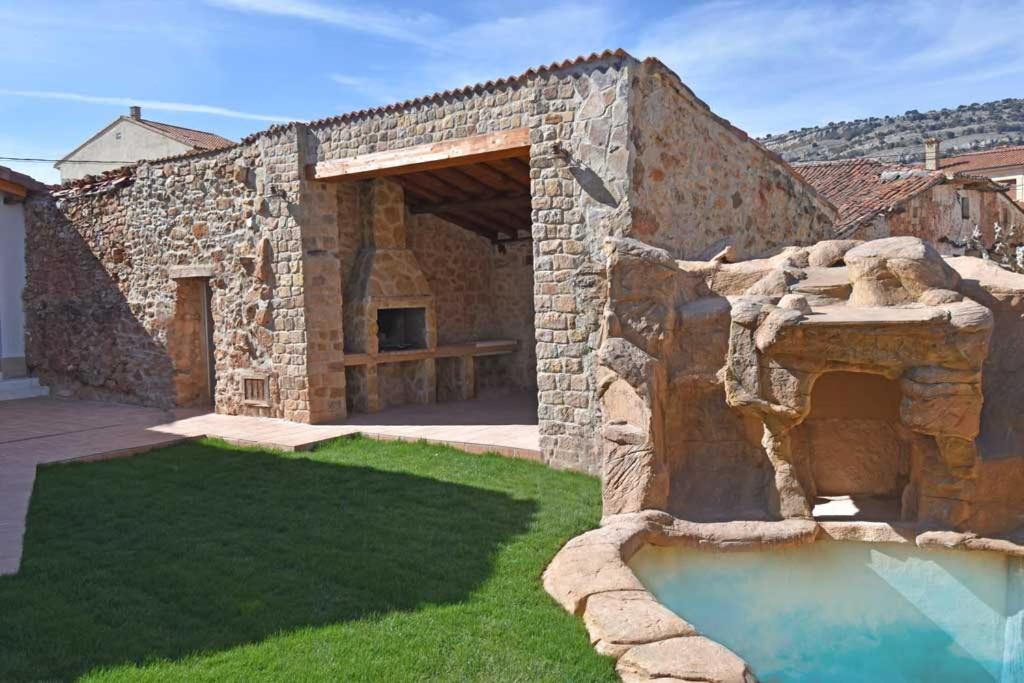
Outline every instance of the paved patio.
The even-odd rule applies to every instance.
[[[358,434],[379,439],[420,440],[449,445],[474,453],[495,452],[512,457],[540,459],[535,399],[525,393],[422,406],[408,406],[356,417],[341,425],[303,425],[276,419],[220,415],[182,410],[169,411],[120,404],[40,398],[0,402],[0,575],[16,573],[20,564],[25,522],[37,465],[61,462],[103,459],[130,455],[201,437],[216,437],[233,443],[285,450],[304,450],[337,437]]]

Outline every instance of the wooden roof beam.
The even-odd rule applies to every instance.
[[[14,182],[0,178],[0,193],[6,194],[14,197],[18,199],[25,199],[27,195],[27,188]]]
[[[398,150],[359,155],[351,158],[319,162],[306,168],[307,179],[316,181],[361,179],[390,176],[493,160],[529,156],[529,131],[526,127],[411,147]]]
[[[444,202],[429,204],[414,204],[410,206],[410,212],[416,214],[429,213],[433,214],[462,209],[466,210],[481,209],[523,209],[530,210],[530,196],[527,192],[519,195],[509,195],[500,197],[476,199],[461,201]]]

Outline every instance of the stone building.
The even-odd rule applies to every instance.
[[[955,155],[946,157],[942,156],[937,141],[935,147],[935,167],[948,174],[958,174],[989,177],[1009,190],[1008,195],[1017,202],[1024,203],[1024,146],[1005,146],[979,152]]]
[[[133,105],[128,116],[120,116],[75,148],[53,165],[61,174],[62,183],[113,170],[144,159],[155,159],[197,150],[213,150],[233,145],[232,141],[215,134],[142,118],[141,108]]]
[[[754,255],[782,244],[810,244],[830,234],[836,211],[785,163],[713,113],[662,63],[616,51],[532,69],[521,75],[308,123],[275,126],[225,148],[160,159],[70,185],[27,204],[29,231],[27,309],[30,366],[61,395],[172,405],[211,405],[219,412],[323,423],[395,405],[467,398],[491,387],[535,395],[543,458],[555,466],[596,472],[601,464],[595,354],[608,292],[603,245],[606,237],[636,238],[677,258],[702,258],[728,247],[735,257]]]
[[[956,250],[952,243],[967,240],[977,227],[985,244],[993,243],[995,226],[1024,225],[1024,212],[1004,185],[986,177],[919,168],[866,159],[796,164],[797,171],[838,208],[835,237],[846,239],[874,239],[893,236],[916,236],[928,241],[945,254],[953,254]]]

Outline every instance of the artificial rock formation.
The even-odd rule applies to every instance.
[[[659,509],[692,520],[811,518],[817,496],[848,494],[891,498],[902,520],[930,526],[1006,534],[1024,523],[1024,500],[1000,480],[1020,480],[1024,451],[1002,419],[1020,389],[1000,368],[1019,369],[1010,346],[1024,331],[1016,303],[1024,292],[1024,277],[991,272],[976,259],[945,260],[919,238],[901,237],[866,242],[828,241],[809,248],[783,248],[770,257],[737,263],[673,261],[667,253],[623,238],[606,241],[609,291],[598,358],[604,444],[604,507],[607,514]],[[998,443],[998,453],[978,446]]]

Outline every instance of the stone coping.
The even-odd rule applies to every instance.
[[[682,545],[723,552],[748,551],[792,546],[824,540],[888,543],[913,543],[921,547],[1000,552],[1015,556],[1024,556],[1024,546],[1005,540],[979,537],[975,534],[933,530],[921,532],[912,524],[846,521],[821,522],[804,519],[703,523],[687,522],[662,511],[648,510],[603,518],[602,526],[569,540],[543,572],[544,589],[568,612],[582,617],[596,651],[617,658],[616,670],[625,683],[688,681],[705,681],[709,683],[756,683],[755,677],[745,662],[727,648],[701,635],[697,629],[659,603],[627,565],[630,560],[644,545]]]

